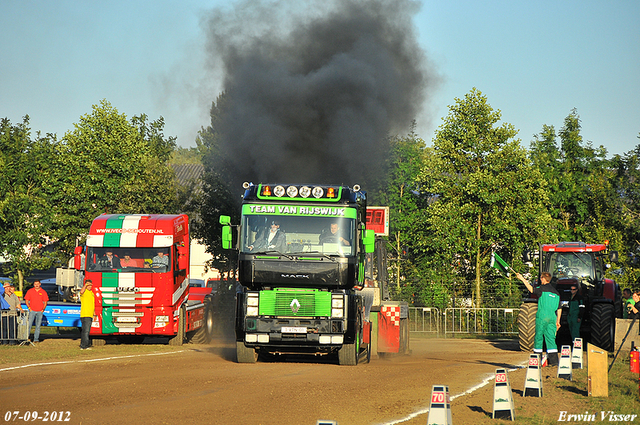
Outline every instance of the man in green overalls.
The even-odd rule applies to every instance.
[[[542,355],[543,349],[543,340],[546,344],[549,366],[558,364],[558,351],[556,343],[556,333],[560,326],[561,311],[560,304],[560,296],[557,290],[550,284],[551,276],[549,272],[543,272],[540,277],[541,286],[535,288],[520,274],[516,272],[516,277],[523,282],[529,291],[538,297],[538,309],[536,315],[536,325],[533,352]]]
[[[573,341],[577,338],[580,338],[580,330],[581,322],[585,308],[582,296],[579,293],[577,284],[571,284],[571,299],[569,302],[568,323],[572,341]]]

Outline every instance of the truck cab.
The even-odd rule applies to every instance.
[[[237,357],[239,362],[255,362],[259,354],[272,355],[296,353],[319,355],[338,354],[339,364],[357,364],[359,356],[367,349],[368,318],[365,314],[364,297],[358,292],[364,285],[365,251],[373,251],[374,233],[366,230],[366,193],[357,186],[274,184],[257,184],[245,183],[240,223],[237,227],[238,275],[242,288],[236,299],[236,328]],[[228,217],[222,216],[224,245],[231,247],[232,234]]]

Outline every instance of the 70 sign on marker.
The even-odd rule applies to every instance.
[[[437,403],[441,404],[446,402],[448,403],[450,402],[448,396],[446,398],[444,392],[433,392],[432,394],[432,398],[431,403]]]

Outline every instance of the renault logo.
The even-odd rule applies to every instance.
[[[300,307],[301,307],[299,302],[297,299],[293,299],[291,303],[290,304],[291,311],[295,314],[299,311]]]

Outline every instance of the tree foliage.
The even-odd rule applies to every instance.
[[[203,128],[199,133],[197,141],[197,149],[203,153],[204,174],[203,195],[193,201],[192,208],[198,211],[199,218],[193,227],[195,237],[203,241],[207,247],[207,252],[211,253],[213,257],[210,266],[225,274],[233,274],[237,265],[237,254],[232,250],[223,250],[221,243],[221,237],[222,227],[219,222],[220,215],[229,215],[232,219],[232,223],[239,223],[239,216],[241,187],[230,187],[228,176],[232,174],[229,169],[229,165],[220,149],[220,120],[226,106],[227,98],[223,92],[212,105],[210,112],[211,122],[207,128]]]
[[[53,145],[53,154],[51,160],[50,178],[45,181],[45,189],[50,200],[52,217],[51,233],[58,241],[60,249],[70,254],[77,242],[77,238],[86,233],[92,220],[103,213],[175,213],[177,208],[173,171],[167,164],[176,142],[173,137],[165,138],[163,134],[164,122],[162,118],[150,123],[145,115],[135,116],[129,120],[104,99],[99,105],[93,105],[91,113],[82,116],[73,131],[67,132],[61,140]]]
[[[476,305],[482,305],[482,276],[492,250],[499,248],[511,253],[520,252],[525,244],[547,238],[550,217],[545,207],[548,202],[544,181],[537,168],[533,167],[527,157],[527,153],[514,138],[517,132],[511,124],[497,125],[501,117],[500,111],[493,110],[482,93],[474,89],[462,99],[457,99],[435,136],[432,148],[427,151],[426,163],[419,176],[422,194],[438,198],[428,207],[425,231],[421,244],[425,252],[440,259],[440,268],[449,271],[452,279],[475,282],[473,289]]]
[[[389,142],[390,152],[385,165],[386,169],[384,173],[379,173],[387,178],[383,190],[373,192],[376,202],[389,207],[389,221],[390,233],[388,241],[388,246],[392,262],[390,270],[390,282],[395,282],[395,291],[414,293],[412,282],[420,278],[416,268],[419,253],[412,248],[416,246],[418,230],[424,221],[424,200],[419,193],[416,178],[424,163],[425,142],[417,136],[412,126],[411,132],[405,137],[392,137]]]
[[[45,249],[48,232],[51,224],[49,212],[50,206],[43,190],[43,182],[48,178],[51,136],[31,138],[28,115],[20,124],[12,125],[8,119],[1,119],[0,127],[0,254],[9,260],[9,272],[16,272],[19,280],[19,290],[23,290],[23,279],[35,269],[49,268],[53,264],[55,257]]]

